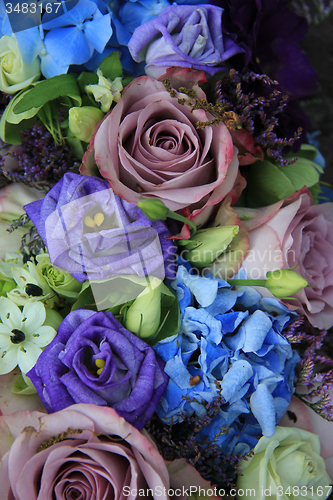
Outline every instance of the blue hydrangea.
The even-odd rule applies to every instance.
[[[194,276],[185,266],[179,265],[177,277],[171,284],[179,300],[182,318],[181,327],[178,334],[160,341],[154,348],[157,354],[166,362],[165,372],[171,378],[156,410],[159,417],[165,422],[170,424],[183,421],[187,417],[195,413],[200,420],[206,416],[206,410],[202,402],[212,402],[218,394],[217,382],[221,385],[223,401],[217,415],[202,432],[212,439],[221,428],[219,443],[231,453],[237,444],[239,453],[251,449],[260,435],[270,436],[274,434],[276,426],[288,407],[294,388],[293,383],[295,366],[300,357],[281,333],[288,323],[298,315],[274,298],[263,298],[253,287],[239,287],[232,289],[228,283],[212,276]]]

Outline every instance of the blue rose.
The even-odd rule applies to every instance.
[[[211,75],[223,69],[222,63],[237,53],[243,52],[242,48],[237,45],[226,35],[222,33],[222,17],[223,9],[212,5],[172,5],[164,8],[158,16],[136,28],[128,44],[131,55],[136,62],[146,61],[145,71],[147,75],[153,78],[158,78],[166,72],[167,68],[174,66],[190,68],[202,70]]]
[[[166,363],[165,372],[170,378],[156,411],[160,418],[167,423],[181,422],[189,415],[196,414],[200,420],[206,416],[206,410],[202,402],[212,403],[218,393],[217,382],[221,388],[222,402],[217,415],[202,432],[212,439],[218,429],[224,428],[229,431],[221,434],[219,443],[229,447],[228,452],[238,443],[253,443],[254,436],[260,437],[261,433],[267,436],[274,434],[275,427],[286,411],[294,389],[293,382],[295,366],[300,357],[281,333],[291,319],[297,316],[276,299],[264,298],[252,287],[240,287],[233,291],[228,284],[211,276],[201,277],[191,275],[184,266],[179,266],[176,280],[171,283],[179,299],[182,316],[181,328],[179,334],[161,341],[153,348]]]

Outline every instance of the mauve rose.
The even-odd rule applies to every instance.
[[[298,300],[285,300],[291,308],[307,316],[312,325],[318,328],[330,328],[333,324],[333,203],[326,203],[318,205],[313,205],[309,194],[304,190],[301,194],[297,193],[286,200],[261,209],[237,209],[241,219],[246,218],[243,222],[249,232],[250,242],[250,249],[243,263],[248,279],[265,279],[267,271],[291,268],[295,266],[295,271],[308,281],[308,286],[293,296]]]
[[[191,110],[190,106],[179,104],[178,98],[187,97],[182,94],[172,98],[162,83],[147,77],[141,77],[134,80],[124,91],[121,98],[113,110],[105,117],[95,135],[93,145],[95,152],[95,160],[102,176],[109,180],[115,193],[134,205],[144,197],[161,199],[170,210],[177,211],[189,206],[192,213],[192,218],[197,225],[205,223],[213,212],[214,208],[229,192],[233,187],[238,171],[237,149],[233,147],[232,138],[224,123],[197,130],[195,126],[196,122],[211,120],[212,116],[203,110]],[[197,93],[200,98],[205,98],[205,94],[197,87]],[[85,162],[89,164],[89,155],[86,154]]]
[[[107,498],[122,499],[125,492],[129,491],[128,499],[133,500],[137,497],[131,490],[142,488],[143,490],[161,488],[163,498],[167,499],[167,495],[163,495],[163,488],[168,489],[170,483],[168,471],[163,459],[151,441],[117,414],[114,410],[87,404],[80,404],[50,415],[39,412],[20,411],[9,416],[0,418],[0,428],[1,442],[0,453],[1,459],[0,481],[3,500],[46,500],[54,498],[61,500],[103,500]],[[145,493],[144,498],[150,496]]]
[[[47,411],[52,412],[60,410],[76,403],[92,403],[99,405],[112,407],[123,417],[140,430],[152,416],[167,383],[168,378],[164,373],[164,363],[145,342],[127,330],[108,312],[98,312],[82,309],[78,309],[69,314],[59,326],[58,333],[52,342],[45,348],[35,366],[27,374],[34,385]]]
[[[188,495],[184,492],[191,487],[206,489],[210,488],[210,483],[202,478],[196,469],[181,459],[165,462],[157,450],[149,435],[144,431],[140,432],[128,423],[113,410],[89,404],[78,404],[56,413],[49,415],[36,411],[19,411],[11,415],[0,417],[0,481],[3,500],[75,500],[121,500],[125,498],[132,500],[139,498],[169,499],[168,492],[169,488],[177,490],[179,500],[185,500]],[[218,497],[210,495],[213,500]]]
[[[128,44],[131,55],[136,62],[146,61],[145,71],[147,75],[153,78],[157,78],[164,74],[168,68],[173,66],[197,69],[205,71],[208,75],[213,75],[225,67],[221,66],[223,62],[237,54],[245,51],[227,35],[222,32],[222,19],[223,9],[212,5],[205,4],[203,5],[171,5],[164,8],[158,16],[136,28]]]
[[[67,172],[63,177],[41,200],[25,205],[25,210],[35,225],[39,234],[47,246],[52,264],[66,270],[79,281],[92,280],[102,280],[121,275],[136,275],[142,277],[150,273],[164,280],[164,276],[174,278],[174,256],[176,248],[170,239],[166,239],[171,235],[164,221],[149,221],[138,208],[115,196],[107,182],[99,178],[83,176]]]

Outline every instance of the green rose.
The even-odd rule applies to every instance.
[[[40,64],[37,58],[29,65],[24,63],[23,61],[15,35],[10,36],[4,35],[0,40],[0,90],[9,94],[13,94],[18,91],[25,88],[33,82],[39,79],[40,75]]]
[[[297,428],[287,428],[277,426],[275,434],[270,437],[262,437],[254,449],[254,455],[248,459],[241,462],[242,475],[238,476],[237,485],[238,490],[237,499],[247,497],[262,500],[269,498],[273,500],[296,500],[300,498],[315,500],[326,499],[330,493],[330,485],[331,481],[326,471],[324,460],[320,455],[320,443],[317,435]]]
[[[45,254],[37,256],[37,271],[39,275],[44,279],[51,289],[57,293],[60,297],[64,297],[68,299],[72,299],[76,300],[78,296],[82,286],[83,285],[74,278],[66,271],[56,266],[53,266],[50,262],[49,256]]]

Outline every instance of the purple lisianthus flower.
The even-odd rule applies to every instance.
[[[53,264],[66,270],[79,281],[92,280],[107,280],[116,276],[138,276],[142,278],[150,275],[162,279],[174,276],[175,269],[174,258],[176,246],[168,238],[171,234],[163,221],[149,221],[138,208],[115,195],[107,182],[98,178],[70,173],[66,173],[60,181],[41,200],[26,205],[25,209],[47,247]]]
[[[222,17],[223,9],[210,5],[203,5],[172,5],[163,9],[160,15],[136,28],[128,44],[131,55],[136,62],[146,61],[145,71],[147,75],[153,78],[158,78],[164,74],[168,68],[173,66],[191,68],[204,71],[211,76],[222,69],[222,63],[236,54],[244,50],[227,35],[222,33]]]
[[[164,363],[146,343],[127,330],[108,312],[96,312],[83,309],[79,309],[70,313],[59,326],[58,333],[52,342],[44,350],[33,369],[27,373],[35,386],[39,396],[48,412],[58,411],[76,403],[86,403],[112,407],[121,416],[140,430],[152,416],[167,383],[167,377],[163,371]]]

